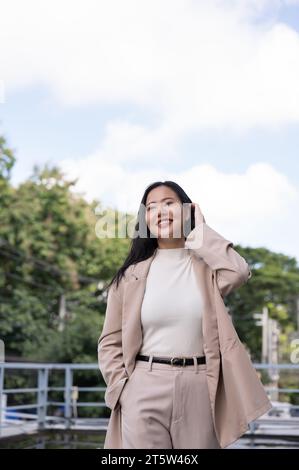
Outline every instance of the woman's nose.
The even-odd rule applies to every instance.
[[[165,216],[169,216],[170,212],[168,207],[166,206],[161,206],[163,207],[159,207],[158,215],[161,217]]]

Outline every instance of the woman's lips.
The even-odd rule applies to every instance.
[[[168,219],[170,220],[164,220],[158,223],[158,227],[162,227],[161,228],[170,226],[172,222],[172,220]]]

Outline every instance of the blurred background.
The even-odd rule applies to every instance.
[[[45,448],[102,448],[109,412],[104,402],[105,384],[97,366],[97,341],[102,329],[106,305],[103,289],[126,257],[130,243],[129,233],[106,238],[99,235],[96,224],[105,212],[117,227],[121,216],[134,221],[145,186],[157,180],[173,180],[181,185],[192,200],[199,203],[207,223],[233,243],[250,265],[253,275],[249,283],[226,298],[226,303],[241,340],[245,344],[274,406],[272,412],[253,423],[248,433],[233,447],[299,447],[299,246],[298,242],[299,168],[299,0],[152,0],[68,1],[0,0],[0,415],[0,447]]]

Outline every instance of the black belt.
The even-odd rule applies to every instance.
[[[153,357],[153,361],[151,362],[155,362],[169,364],[176,366],[179,365],[185,366],[186,365],[191,365],[195,364],[193,358],[177,357],[169,358],[165,358],[154,356]],[[138,354],[136,357],[136,361],[137,360],[149,361],[150,357],[150,356],[146,355],[142,355]],[[196,356],[197,364],[205,364],[206,362],[206,357],[204,356]]]

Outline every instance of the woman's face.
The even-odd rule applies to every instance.
[[[145,215],[146,213],[146,223],[152,235],[157,238],[181,238],[184,236],[183,231],[183,205],[175,192],[167,186],[160,186],[150,191],[147,197],[146,202]]]

